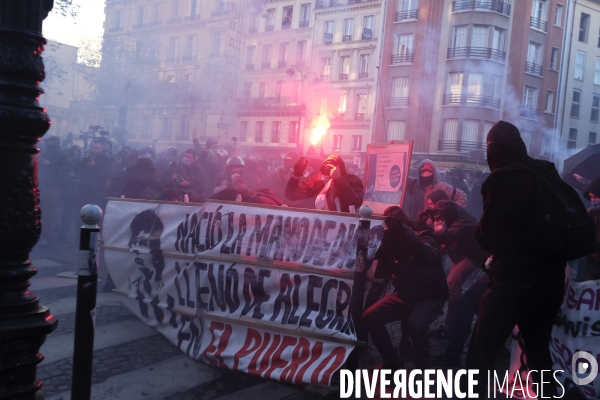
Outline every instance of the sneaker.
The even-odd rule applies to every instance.
[[[434,330],[429,332],[429,336],[433,338],[449,338],[451,334],[452,333],[448,330],[447,330],[443,325],[438,328]]]

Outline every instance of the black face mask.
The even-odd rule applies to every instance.
[[[434,176],[432,175],[430,176],[425,177],[423,176],[419,176],[419,181],[422,186],[430,186],[433,182],[434,180]]]

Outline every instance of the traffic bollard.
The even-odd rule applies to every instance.
[[[361,217],[358,228],[356,252],[356,259],[352,292],[350,304],[350,311],[356,334],[358,340],[365,342],[368,340],[362,325],[362,315],[364,308],[365,274],[368,267],[368,248],[370,228],[371,223],[369,218],[373,215],[371,207],[365,205],[358,210]],[[355,370],[358,368],[358,356],[359,352],[356,347],[349,356],[347,363],[348,369]]]
[[[95,316],[97,285],[97,271],[96,256],[98,245],[100,229],[98,225],[102,216],[102,210],[98,205],[88,204],[81,209],[80,215],[84,224],[81,228],[79,253],[75,327],[72,383],[71,400],[86,400],[91,398],[92,367],[95,323]]]

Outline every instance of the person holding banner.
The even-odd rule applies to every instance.
[[[319,210],[325,210],[341,212],[350,212],[350,206],[354,206],[356,210],[362,205],[364,190],[362,182],[357,176],[347,173],[345,164],[343,160],[340,156],[333,154],[328,157],[321,165],[320,173],[313,176],[302,182],[300,181],[308,164],[308,160],[304,157],[300,158],[294,167],[293,175],[289,180],[285,190],[285,197],[293,201],[316,197],[315,202],[315,208]]]
[[[404,369],[404,362],[400,357],[397,350],[393,346],[385,325],[396,320],[406,321],[414,352],[414,362],[417,369],[424,369],[428,367],[430,354],[428,334],[429,326],[442,311],[448,295],[445,275],[442,266],[442,258],[433,235],[421,225],[409,220],[400,207],[394,206],[387,208],[384,212],[386,228],[379,248],[375,257],[377,261],[374,277],[384,281],[373,283],[366,298],[363,324],[382,358],[382,364],[377,368],[388,369]],[[392,279],[395,290],[392,294],[380,299],[387,285]]]

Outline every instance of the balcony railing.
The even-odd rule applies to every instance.
[[[361,40],[370,40],[373,38],[372,29],[367,28],[363,28],[362,37],[361,35]]]
[[[160,21],[154,21],[152,22],[148,22],[146,25],[146,27],[155,27],[160,25]]]
[[[191,15],[184,17],[184,21],[193,21],[201,19],[199,14],[193,14],[195,15]]]
[[[447,54],[447,59],[470,58],[481,58],[493,60],[498,61],[505,61],[506,52],[502,51],[496,49],[484,47],[456,47],[454,48],[449,48]]]
[[[287,30],[291,29],[291,21],[284,21],[286,22],[282,22],[282,24],[281,29],[283,30]]]
[[[510,16],[511,8],[510,4],[506,2],[501,1],[497,0],[456,0],[452,2],[452,12],[465,11],[486,11],[495,12],[506,16]]]
[[[353,119],[358,120],[364,120],[365,118],[365,113],[355,113],[355,118]]]
[[[446,94],[443,98],[443,105],[451,105],[455,104],[462,105],[471,105],[484,107],[488,107],[496,109],[500,108],[500,99],[487,96],[476,95],[470,94]]]
[[[180,17],[174,17],[167,20],[167,24],[173,24],[182,22],[182,18]]]
[[[398,107],[408,107],[408,102],[409,98],[407,97],[388,97],[387,102],[387,107],[393,107],[391,108]]]
[[[520,116],[524,118],[533,120],[537,120],[539,119],[538,114],[538,110],[534,108],[526,106],[522,106],[520,112]]]
[[[254,63],[247,63],[245,67],[246,70],[254,70]]]
[[[532,17],[530,17],[530,27],[540,30],[544,32],[547,32],[548,22],[543,20]]]
[[[345,112],[339,112],[335,114],[334,114],[332,118],[333,121],[341,121],[345,120]]]
[[[278,61],[278,68],[286,68],[287,66],[287,61]]]
[[[391,63],[392,65],[406,63],[412,63],[413,59],[414,53],[405,53],[403,54],[395,54],[391,55]]]
[[[352,37],[354,36],[350,35],[343,35],[342,38],[342,42],[348,42],[352,41]]]
[[[175,63],[179,61],[179,57],[169,57],[165,59],[165,63]]]
[[[339,74],[339,80],[348,80],[348,76],[350,75],[346,74]]]
[[[527,61],[526,64],[525,68],[525,72],[539,76],[542,76],[543,66],[539,64],[534,63]]]
[[[261,69],[270,69],[271,67],[271,63],[269,62],[262,62],[261,65]]]
[[[302,28],[309,27],[309,20],[304,20],[306,21],[300,21],[299,24],[299,28]]]
[[[182,57],[182,61],[187,62],[192,61],[196,61],[197,57],[197,55],[187,55]]]
[[[274,30],[274,25],[265,25],[265,32],[269,32]]]
[[[329,80],[329,75],[320,75],[321,82],[322,81]]]
[[[132,29],[134,29],[135,30],[145,28],[146,26],[147,25],[143,23],[139,23],[134,25],[133,24]]]
[[[244,98],[236,99],[236,107],[243,109],[269,110],[276,109],[288,108],[300,107],[300,103],[293,101],[289,98],[285,97],[259,97],[255,98],[245,97]]]
[[[367,72],[359,72],[358,75],[358,79],[365,79],[369,77],[369,73]]]
[[[379,1],[377,0],[317,0],[315,5],[315,9],[319,9],[335,7],[340,6],[347,5],[351,4],[366,3],[374,1]]]
[[[333,41],[333,34],[329,33],[324,33],[323,42],[325,44],[331,44]]]
[[[459,152],[463,151],[484,150],[486,149],[486,144],[482,142],[460,141],[438,140],[438,151],[454,151]]]
[[[119,26],[115,27],[109,28],[109,32],[119,32],[123,30],[123,27],[122,26]]]
[[[418,18],[418,9],[415,9],[411,10],[399,11],[395,13],[395,17],[394,22],[399,22],[405,20],[413,20]]]
[[[258,31],[258,28],[256,27],[249,27],[249,32],[250,34],[255,33],[259,32]]]

